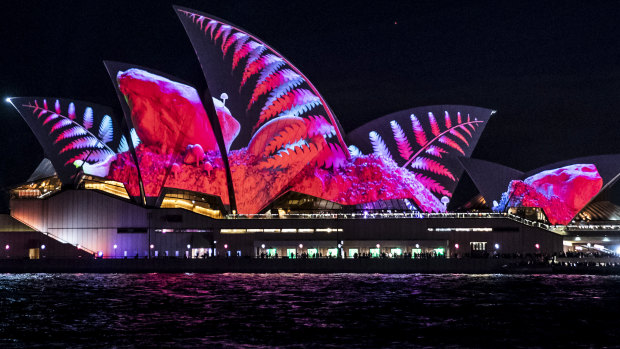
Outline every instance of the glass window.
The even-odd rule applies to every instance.
[[[374,249],[370,249],[370,254],[372,258],[379,258],[380,256],[380,249],[378,248],[372,248]]]
[[[287,249],[287,256],[290,258],[296,258],[296,249]]]

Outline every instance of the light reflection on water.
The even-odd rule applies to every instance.
[[[0,347],[95,346],[99,347],[168,346],[203,347],[208,346],[253,347],[271,346],[286,347],[312,346],[319,347],[409,347],[442,346],[455,347],[544,346],[585,347],[596,345],[617,347],[620,343],[618,332],[620,304],[620,276],[541,275],[446,275],[286,274],[0,274]]]

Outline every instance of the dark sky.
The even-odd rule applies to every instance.
[[[472,157],[496,161],[525,171],[552,162],[580,156],[618,152],[620,141],[620,2],[571,1],[455,2],[439,1],[121,1],[20,1],[0,2],[0,97],[19,96],[67,97],[112,106],[120,110],[113,87],[102,64],[102,60],[117,60],[153,68],[176,76],[198,86],[204,83],[197,59],[181,25],[171,7],[173,3],[209,13],[239,25],[264,40],[294,63],[314,84],[328,102],[347,131],[385,114],[410,107],[437,104],[466,104],[497,109],[481,138]],[[8,103],[0,103],[0,142],[2,153],[0,164],[0,188],[24,181],[43,157],[42,149],[18,113]]]

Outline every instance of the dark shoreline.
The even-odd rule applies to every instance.
[[[376,273],[395,274],[426,273],[501,274],[599,274],[620,275],[620,265],[607,265],[608,261],[590,261],[580,260],[578,265],[567,265],[567,263],[529,263],[524,260],[500,259],[333,259],[262,259],[240,258],[212,258],[199,260],[171,259],[76,259],[0,260],[0,273]],[[605,267],[599,264],[606,263]]]

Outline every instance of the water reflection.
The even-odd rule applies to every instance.
[[[0,274],[0,347],[46,346],[139,346],[170,345],[190,347],[219,346],[244,347],[277,346],[413,347],[436,346],[493,347],[504,346],[555,346],[578,347],[592,344],[614,346],[618,343],[616,312],[620,303],[620,278],[615,276],[449,275],[264,274]]]

